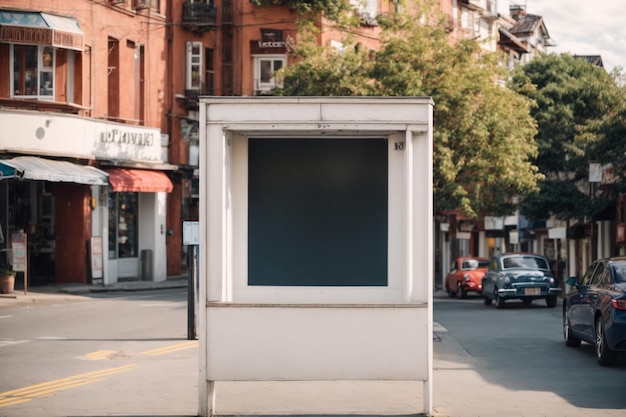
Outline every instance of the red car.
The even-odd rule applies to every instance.
[[[453,264],[450,272],[445,279],[445,290],[450,297],[458,296],[464,299],[469,291],[482,293],[482,281],[483,275],[487,272],[489,263],[487,258],[467,256],[457,258]]]

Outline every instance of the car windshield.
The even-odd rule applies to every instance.
[[[487,268],[489,264],[489,262],[485,260],[482,260],[470,259],[468,260],[464,260],[462,264],[462,269],[465,270],[480,268]]]
[[[520,268],[543,269],[548,269],[547,263],[545,259],[539,257],[529,256],[518,256],[514,257],[508,257],[503,259],[503,268],[506,269]]]

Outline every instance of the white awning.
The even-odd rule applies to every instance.
[[[36,157],[23,156],[4,160],[0,160],[0,171],[7,171],[2,166],[15,169],[15,178],[26,180],[41,180],[55,182],[67,182],[92,185],[108,185],[108,174],[105,172],[92,166],[80,165],[65,161],[50,160]]]

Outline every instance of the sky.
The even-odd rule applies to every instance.
[[[620,65],[626,72],[626,1],[622,0],[497,0],[499,13],[509,16],[509,4],[525,5],[527,13],[542,16],[549,34],[556,46],[547,49],[551,52],[560,53],[570,53],[574,55],[601,55],[605,69],[609,72]]]

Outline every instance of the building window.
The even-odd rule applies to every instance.
[[[186,90],[201,90],[202,84],[202,42],[187,42],[187,51],[186,82]]]
[[[463,8],[461,14],[461,28],[465,39],[471,39],[475,37],[478,33],[478,28],[476,16],[475,17],[474,12],[466,8]]]
[[[107,58],[108,70],[107,89],[108,95],[107,106],[109,119],[117,120],[120,115],[120,84],[121,80],[120,71],[120,51],[119,42],[117,39],[109,37],[108,40],[108,53]]]
[[[214,50],[209,48],[205,49],[205,91],[204,89],[203,94],[214,95],[214,79],[215,75],[214,60]]]
[[[273,88],[277,86],[274,76],[274,73],[286,65],[286,56],[259,56],[255,58],[254,66],[255,76],[255,89],[258,95],[268,92]]]
[[[37,98],[44,100],[52,100],[54,97],[54,81],[55,51],[53,47],[49,46],[27,45],[21,45],[11,44],[11,50],[12,66],[13,70],[12,75],[12,83],[13,87],[12,96],[17,97]]]
[[[150,9],[155,12],[158,13],[160,12],[160,0],[134,0],[134,8],[137,10]]]
[[[134,258],[138,257],[138,193],[111,193],[109,199],[109,259],[124,258]]]

